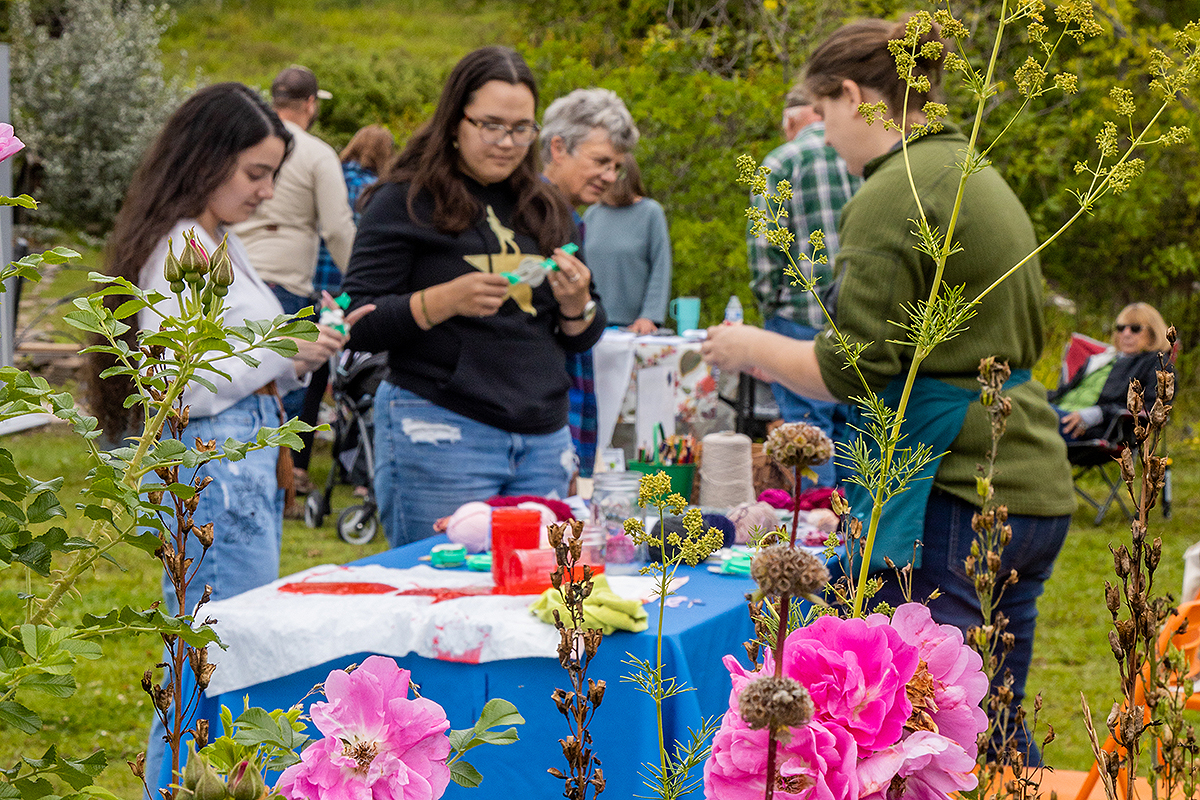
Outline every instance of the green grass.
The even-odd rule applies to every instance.
[[[1118,672],[1107,641],[1111,618],[1104,604],[1104,580],[1116,583],[1109,547],[1131,540],[1129,526],[1119,511],[1111,511],[1100,527],[1092,525],[1094,514],[1089,507],[1077,511],[1054,573],[1039,604],[1039,623],[1028,689],[1030,697],[1040,692],[1045,702],[1041,718],[1053,725],[1057,738],[1045,755],[1049,764],[1068,769],[1088,769],[1092,760],[1083,724],[1080,695],[1085,695],[1098,730],[1103,731],[1103,723],[1114,701],[1119,700]],[[1162,558],[1155,582],[1156,594],[1168,594],[1177,600],[1181,590],[1183,551],[1200,538],[1200,456],[1195,449],[1176,448],[1173,457],[1174,500],[1171,519],[1165,520],[1159,508],[1152,509],[1149,520],[1150,536],[1162,537]],[[1178,426],[1171,431],[1178,437]]]
[[[367,62],[375,58],[450,66],[475,47],[499,43],[513,44],[519,37],[516,3],[498,2],[391,0],[328,0],[314,3],[307,0],[245,0],[239,3],[195,2],[179,4],[176,22],[166,32],[161,43],[166,67],[179,75],[198,68],[207,81],[234,80],[268,88],[277,71],[293,63],[310,64],[331,59]]]
[[[22,298],[17,323],[17,334],[24,340],[60,342],[81,342],[85,336],[80,331],[63,322],[63,316],[72,309],[71,300],[87,292],[92,284],[86,278],[91,271],[103,271],[103,256],[100,248],[81,245],[76,241],[39,242],[38,247],[51,247],[63,244],[80,253],[80,259],[61,265],[46,267],[41,280],[37,282],[25,282],[22,288]]]

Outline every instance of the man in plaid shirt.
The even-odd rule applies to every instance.
[[[786,225],[794,236],[791,254],[799,269],[818,278],[820,290],[832,281],[834,256],[838,248],[837,223],[841,209],[862,181],[847,173],[845,162],[824,142],[824,125],[813,109],[812,102],[802,84],[795,85],[785,97],[782,128],[789,141],[770,153],[762,164],[770,169],[767,186],[772,193],[780,179],[790,181],[793,199],[786,201]],[[784,271],[790,262],[776,246],[769,244],[765,236],[748,237],[748,255],[753,277],[751,286],[759,302],[765,329],[797,339],[812,340],[825,326],[823,311],[811,295],[794,287]],[[815,424],[832,437],[836,404],[801,397],[779,384],[771,384],[784,421],[804,421]],[[826,264],[801,261],[801,253],[818,258],[821,254],[812,252],[808,237],[815,229],[824,231]],[[820,485],[833,485],[835,478],[833,461],[816,468]],[[755,205],[766,210],[766,202],[760,195],[751,198]]]

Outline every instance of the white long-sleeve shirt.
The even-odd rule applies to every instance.
[[[307,298],[312,292],[320,239],[323,238],[335,262],[343,271],[347,268],[355,234],[355,227],[339,158],[331,146],[289,121],[283,122],[294,138],[293,150],[283,164],[275,184],[273,197],[260,204],[251,218],[232,227],[245,245],[251,263],[264,281],[280,285],[292,294]]]
[[[225,357],[214,365],[230,377],[229,381],[206,371],[201,374],[216,385],[216,394],[203,386],[194,383],[185,390],[183,398],[193,418],[215,415],[275,380],[281,394],[306,385],[309,378],[298,379],[292,359],[261,348],[251,353],[260,363],[258,367],[251,367],[236,357]],[[250,320],[273,319],[284,311],[273,293],[251,266],[245,248],[237,236],[230,233],[228,251],[234,270],[234,281],[225,299],[227,307],[224,319],[227,325],[240,325]],[[169,238],[178,257],[185,243],[183,232],[189,229],[194,230],[210,255],[218,245],[194,219],[183,219],[178,222],[152,253],[140,273],[139,286],[147,291],[156,290],[168,297],[157,309],[168,316],[179,312],[178,303],[163,274]],[[147,308],[139,312],[139,324],[143,330],[158,330],[160,317]]]

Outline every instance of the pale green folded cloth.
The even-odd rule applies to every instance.
[[[601,574],[594,577],[592,593],[583,601],[584,627],[600,629],[607,636],[618,630],[640,632],[648,629],[648,615],[640,601],[622,598],[611,590],[605,576]],[[558,590],[551,588],[542,593],[529,607],[531,612],[544,622],[554,624],[553,610],[558,609],[562,621],[569,626],[570,620]]]

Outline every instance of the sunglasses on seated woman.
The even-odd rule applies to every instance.
[[[1116,332],[1122,333],[1127,329],[1134,334],[1138,334],[1142,332],[1143,328],[1142,324],[1116,324],[1115,327]]]

